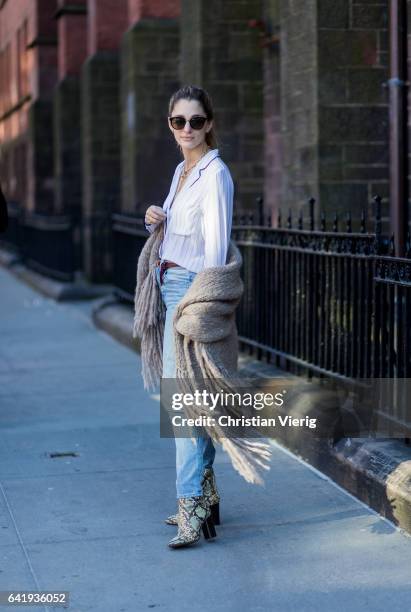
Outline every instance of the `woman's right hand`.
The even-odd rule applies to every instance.
[[[145,222],[147,225],[152,224],[156,224],[163,220],[166,216],[166,214],[163,210],[162,207],[156,205],[152,205],[146,210],[145,217]]]

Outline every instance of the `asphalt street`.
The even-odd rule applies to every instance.
[[[159,437],[159,396],[143,391],[139,356],[93,326],[90,315],[92,302],[58,303],[35,292],[5,269],[0,267],[0,590],[70,592],[70,612],[200,611],[345,612],[391,612],[411,609],[411,538],[273,441],[273,460],[264,487],[247,484],[234,470],[223,452],[218,450],[215,467],[221,498],[221,523],[216,540],[175,551],[166,546],[176,529],[162,522],[175,508],[174,441]],[[0,606],[0,610],[58,610],[62,608]]]

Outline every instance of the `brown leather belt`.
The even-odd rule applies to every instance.
[[[177,264],[171,261],[166,260],[162,262],[161,261],[160,259],[157,259],[156,262],[157,267],[159,264],[160,268],[160,284],[163,284],[163,277],[166,270],[171,267],[181,267]]]

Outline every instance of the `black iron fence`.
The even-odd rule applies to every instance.
[[[21,210],[16,202],[7,202],[8,216],[8,224],[6,232],[0,234],[0,241],[6,242],[8,247],[16,251],[18,250],[18,246],[20,242],[20,225],[19,221],[21,216]]]
[[[363,210],[356,232],[349,213],[342,223],[336,214],[329,222],[323,213],[317,228],[314,221],[314,200],[310,200],[308,218],[303,220],[302,213],[295,222],[289,214],[284,225],[280,212],[274,228],[270,217],[265,218],[260,211],[257,220],[251,215],[234,216],[232,235],[243,255],[244,295],[237,312],[237,319],[241,348],[264,360],[296,374],[351,380],[366,378],[386,378],[401,379],[411,377],[411,243],[408,237],[406,256],[401,258],[395,256],[393,240],[381,235],[381,199],[375,197],[375,212],[371,228]],[[16,248],[28,265],[55,278],[72,281],[76,265],[73,240],[75,225],[69,217],[21,214],[17,207],[11,206],[9,226],[1,240]],[[113,283],[119,298],[132,302],[134,297],[137,260],[148,235],[142,217],[115,213],[106,218],[112,222]],[[403,399],[397,397],[395,401],[385,403],[380,409],[381,416],[398,429],[411,436],[411,409]]]
[[[145,228],[143,218],[135,216],[115,213],[112,215],[113,245],[113,280],[115,287],[116,293],[120,298],[132,302],[133,302],[136,283],[136,270],[138,257],[149,234]]]
[[[368,378],[406,378],[411,376],[411,326],[411,250],[408,238],[406,258],[395,258],[392,241],[381,236],[381,200],[376,196],[373,232],[366,228],[365,210],[362,214],[359,231],[353,232],[350,214],[346,216],[344,228],[340,229],[338,215],[334,216],[331,228],[327,228],[326,217],[322,215],[319,229],[314,228],[314,201],[310,200],[310,216],[305,230],[301,213],[294,228],[290,213],[284,228],[280,214],[275,228],[271,227],[271,218],[257,225],[251,216],[234,219],[233,236],[243,255],[244,297],[238,309],[238,326],[241,345],[259,358],[295,373],[349,380]],[[393,389],[392,401],[379,406],[379,414],[406,436],[411,436],[411,407],[395,395]]]
[[[72,218],[65,216],[55,216],[32,214],[25,216],[23,226],[23,238],[21,249],[24,262],[30,267],[59,280],[70,281],[74,279],[74,251]]]
[[[32,268],[53,278],[64,281],[72,281],[74,277],[75,267],[74,236],[74,223],[70,216],[37,214],[21,210],[16,204],[8,206],[9,214],[9,224],[6,232],[0,236],[1,243],[14,250],[25,264]]]

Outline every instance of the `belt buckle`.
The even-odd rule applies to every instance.
[[[166,270],[166,261],[162,261],[161,263],[160,261],[160,283],[162,286],[163,282],[163,277]]]

